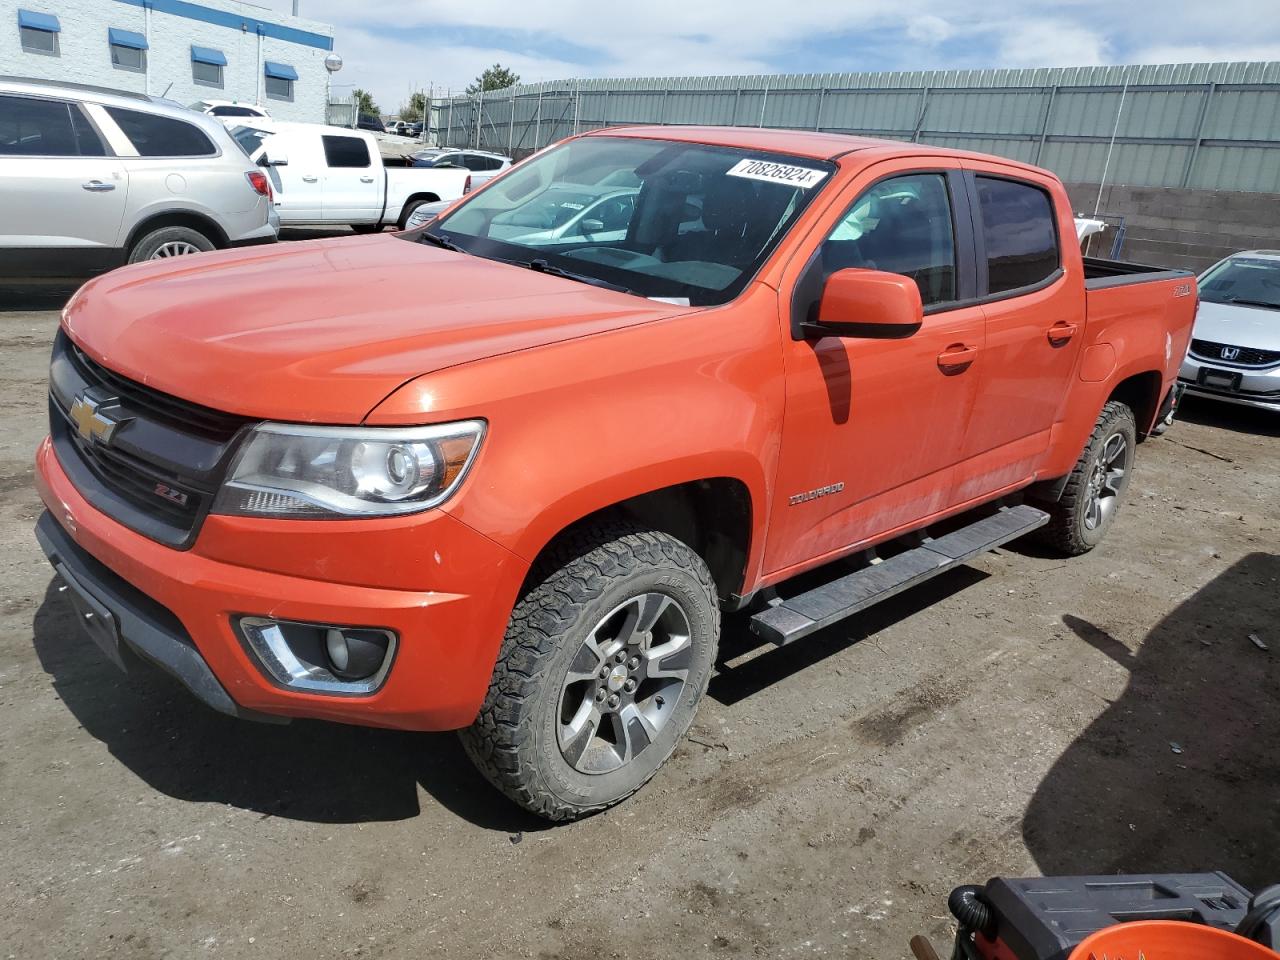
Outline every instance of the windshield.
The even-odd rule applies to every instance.
[[[1219,264],[1208,273],[1199,284],[1199,293],[1202,300],[1221,303],[1236,303],[1242,305],[1280,310],[1280,260],[1240,257],[1233,257]]]
[[[433,223],[422,240],[448,243],[474,255],[568,273],[642,295],[706,306],[728,302],[742,290],[834,169],[831,163],[741,149],[633,138],[592,136],[572,141],[531,159]]]

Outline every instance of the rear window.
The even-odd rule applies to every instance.
[[[216,155],[217,151],[211,140],[196,126],[177,119],[115,107],[105,107],[108,113],[132,143],[141,157],[199,157]]]
[[[267,138],[272,135],[267,131],[250,127],[236,127],[231,132],[232,137],[248,157],[252,158],[253,155]]]
[[[339,168],[358,168],[370,166],[370,156],[366,142],[363,138],[327,135],[322,137],[327,166]]]
[[[1046,191],[1029,183],[978,176],[976,180],[987,260],[988,293],[997,294],[1040,283],[1057,271],[1060,262],[1055,222],[1051,199]]]

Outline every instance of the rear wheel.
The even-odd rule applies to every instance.
[[[1123,403],[1112,401],[1105,405],[1057,503],[1046,506],[1052,520],[1040,531],[1041,539],[1069,555],[1079,555],[1089,551],[1100,542],[1114,521],[1131,477],[1136,443],[1136,423],[1132,410]]]
[[[468,754],[491,783],[520,805],[552,820],[568,820],[606,808],[635,792],[657,772],[687,731],[710,678],[719,634],[719,613],[715,588],[704,562],[686,544],[665,534],[618,523],[584,529],[561,542],[514,610],[485,703],[474,725],[461,733]]]
[[[206,236],[193,228],[181,226],[159,228],[145,235],[135,242],[129,254],[128,263],[136,263],[151,260],[158,260],[204,252],[212,251],[215,247],[214,243]]]

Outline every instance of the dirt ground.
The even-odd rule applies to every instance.
[[[158,674],[119,674],[78,631],[31,533],[40,508],[31,481],[32,451],[45,430],[45,364],[64,291],[0,292],[0,395],[8,421],[0,441],[0,825],[0,958],[305,957],[449,958],[908,957],[907,938],[921,931],[947,950],[946,895],[954,885],[1006,874],[1223,869],[1251,888],[1280,879],[1280,599],[1280,417],[1192,401],[1172,433],[1143,445],[1128,500],[1108,541],[1092,554],[1069,562],[1020,545],[994,553],[794,648],[755,652],[740,624],[730,624],[724,644],[729,662],[716,679],[690,739],[646,790],[617,809],[573,825],[551,827],[514,809],[471,770],[455,738],[300,723],[280,728],[237,722],[203,708]]]

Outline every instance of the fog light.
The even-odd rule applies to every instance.
[[[377,628],[339,626],[241,616],[234,622],[244,643],[260,662],[266,674],[279,685],[295,690],[340,695],[366,695],[376,690],[383,682],[393,660],[397,639],[393,631]]]

